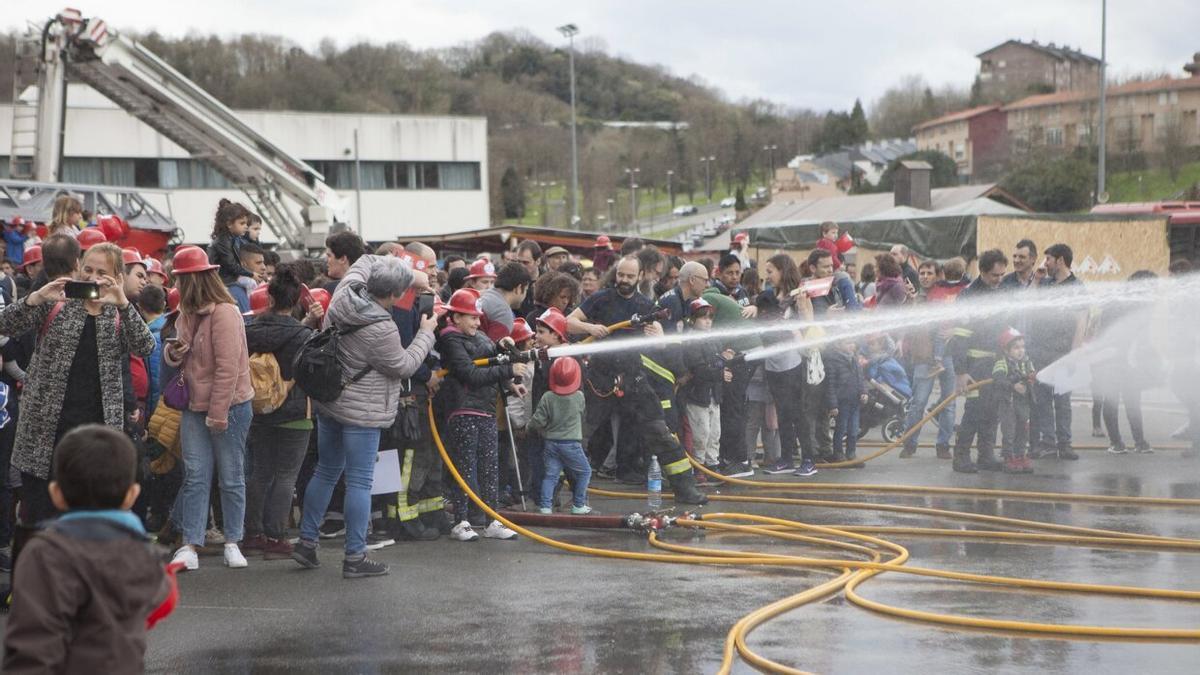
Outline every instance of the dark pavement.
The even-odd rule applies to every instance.
[[[181,576],[182,608],[151,633],[148,666],[150,672],[271,672],[708,673],[718,668],[726,631],[747,612],[830,578],[823,572],[704,567],[609,560],[561,552],[523,538],[518,541],[402,543],[375,554],[393,566],[390,577],[344,581],[340,575],[340,539],[324,542],[322,569],[306,572],[291,562],[251,558],[248,570],[224,570],[218,557],[203,557],[201,570]],[[782,615],[751,634],[750,645],[761,654],[793,667],[823,673],[1001,672],[1006,673],[1191,673],[1200,668],[1200,644],[1044,638],[947,629],[885,617],[854,606],[838,595]],[[1090,449],[1078,462],[1038,461],[1036,475],[956,475],[927,448],[914,459],[900,460],[892,453],[861,470],[825,470],[809,481],[965,486],[1151,496],[1200,498],[1200,459],[1181,459],[1179,449],[1119,457]],[[992,588],[900,574],[884,574],[861,585],[862,596],[902,607],[985,617],[1099,625],[1200,628],[1200,608],[1190,603]],[[912,552],[912,565],[1020,577],[1196,590],[1200,553],[1150,552],[890,536]],[[863,500],[948,508],[1077,525],[1200,538],[1199,509],[1053,504],[1003,500],[875,495]],[[867,511],[724,503],[708,505],[704,511],[739,511],[781,516],[819,524],[865,524],[964,527],[960,522]],[[673,530],[669,541],[760,551],[823,555],[827,550],[733,535],[700,537],[687,530]],[[547,535],[578,543],[625,550],[653,550],[641,536],[626,531],[538,530]],[[1147,401],[1147,424],[1152,444],[1179,445],[1167,437],[1183,420],[1167,397]],[[592,505],[607,514],[638,510],[639,502],[594,498]],[[1094,444],[1085,407],[1075,413],[1078,443]],[[734,672],[753,672],[742,662]]]

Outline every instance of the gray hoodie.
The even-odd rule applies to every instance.
[[[433,346],[436,337],[431,331],[419,330],[406,350],[390,314],[367,293],[366,287],[372,263],[378,256],[364,255],[358,259],[338,284],[324,320],[325,328],[335,324],[342,327],[363,327],[339,339],[340,356],[348,379],[369,365],[372,369],[356,382],[348,384],[336,400],[326,403],[316,403],[320,413],[332,417],[344,425],[385,429],[393,424],[397,411],[402,381],[415,373]],[[406,287],[411,281],[410,274],[405,283]]]

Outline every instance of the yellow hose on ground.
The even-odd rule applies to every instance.
[[[891,606],[861,597],[855,590],[864,581],[883,572],[894,571],[966,582],[1031,589],[1193,601],[1200,599],[1200,592],[1194,591],[1058,582],[974,574],[904,566],[909,554],[904,547],[865,533],[866,527],[840,528],[813,525],[790,520],[749,514],[712,514],[700,519],[680,519],[679,526],[702,527],[716,532],[750,534],[831,547],[872,556],[870,561],[848,560],[708,549],[665,543],[652,534],[649,543],[675,555],[622,551],[577,545],[548,538],[512,523],[479,499],[462,478],[445,449],[430,407],[431,430],[435,444],[456,483],[482,510],[508,527],[536,541],[565,551],[618,559],[695,564],[743,564],[840,570],[840,576],[749,613],[732,627],[727,637],[720,673],[730,671],[735,653],[757,668],[769,672],[802,673],[753,653],[745,641],[749,632],[771,618],[841,590],[858,606],[888,615],[951,626],[1059,636],[1124,637],[1177,640],[1200,640],[1200,630],[1188,629],[1075,626],[948,615]],[[994,531],[957,533],[963,537],[993,538],[1009,542],[1061,545],[1199,549],[1200,540],[1144,535],[921,507],[785,498],[713,495],[712,499],[804,505],[837,508],[861,508],[967,520],[981,520],[1007,527],[1068,532],[1074,535]],[[876,528],[892,533],[955,537],[953,530],[930,528]],[[862,542],[858,544],[780,530],[802,530]],[[734,519],[766,524],[762,527],[715,522],[720,519]],[[645,495],[597,490],[596,494],[625,498]],[[889,550],[896,557],[883,563],[879,549]],[[1146,498],[1124,497],[1122,503],[1137,504]],[[855,491],[864,491],[871,486],[855,486]],[[860,544],[866,542],[879,548],[873,550]],[[1194,506],[1189,499],[1178,506]],[[1035,493],[1049,497],[1053,493]]]

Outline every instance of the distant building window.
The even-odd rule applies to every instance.
[[[361,172],[361,190],[374,190],[446,189],[451,190],[481,190],[480,164],[476,162],[395,162],[363,161],[358,164],[357,171]],[[336,190],[354,190],[356,186],[356,162],[345,160],[313,160],[306,162],[324,176],[326,184]]]
[[[1045,133],[1046,140],[1046,144],[1052,146],[1059,146],[1063,145],[1063,130],[1060,128],[1048,128]]]
[[[1006,66],[1006,61],[1004,60],[999,60],[997,63],[997,67],[1000,68],[1005,68]]]
[[[1158,101],[1159,105],[1163,105],[1167,104],[1168,96],[1167,92],[1160,92],[1158,95]]]

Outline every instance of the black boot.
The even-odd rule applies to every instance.
[[[1005,463],[996,459],[991,451],[980,451],[976,469],[984,471],[1003,471],[1005,467]]]
[[[936,445],[936,455],[938,459],[952,459],[952,455],[951,450],[949,445]]]
[[[441,509],[420,514],[419,519],[426,529],[431,529],[437,532],[441,535],[449,535],[453,525],[444,510]]]
[[[696,487],[694,477],[690,471],[685,471],[667,477],[674,493],[674,501],[678,504],[705,505],[708,501],[708,497]]]
[[[970,448],[960,448],[956,447],[954,450],[953,463],[952,467],[955,472],[966,473],[977,473],[978,469],[975,463],[970,460]]]
[[[424,525],[419,518],[412,519],[408,520],[398,521],[394,529],[394,535],[396,539],[408,541],[430,541],[438,539],[440,535],[439,531],[435,528],[429,528]]]

